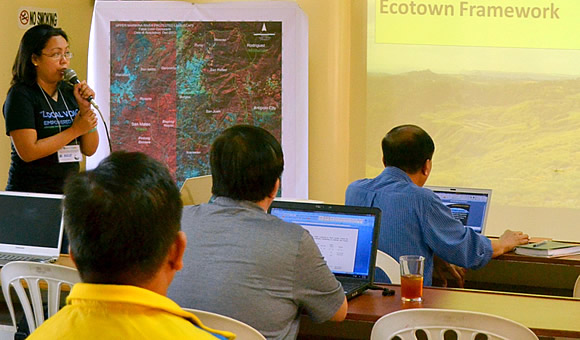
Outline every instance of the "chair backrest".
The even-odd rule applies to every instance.
[[[400,265],[396,260],[386,253],[378,249],[376,259],[376,266],[384,271],[389,278],[393,284],[400,284]]]
[[[573,297],[578,298],[580,298],[580,275],[579,275],[575,283],[575,284],[573,292]]]
[[[46,294],[48,309],[48,317],[53,315],[60,309],[61,290],[64,285],[71,287],[76,283],[81,282],[77,269],[58,265],[43,263],[20,261],[15,261],[7,264],[1,269],[0,274],[2,290],[6,303],[9,309],[14,327],[18,321],[15,316],[14,309],[10,292],[10,285],[14,288],[24,311],[30,332],[34,331],[45,320],[41,289],[47,292]],[[29,294],[25,293],[27,287]]]
[[[212,175],[202,176],[194,177],[186,179],[181,188],[180,192],[183,205],[196,205],[208,202],[212,195]]]
[[[527,327],[519,323],[502,317],[489,314],[468,311],[420,308],[402,310],[388,314],[380,318],[373,326],[370,340],[393,340],[426,339],[430,340],[445,339],[452,339],[465,340],[469,339],[504,340],[512,339],[525,340],[538,340],[537,336]]]
[[[184,308],[182,309],[194,314],[198,317],[205,326],[215,329],[227,331],[236,334],[236,340],[265,340],[265,338],[262,334],[252,327],[242,322],[232,318],[222,315],[206,311],[188,308]]]

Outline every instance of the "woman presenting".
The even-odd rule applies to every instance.
[[[63,183],[68,175],[79,171],[79,164],[84,155],[90,156],[95,153],[100,139],[96,131],[97,119],[87,98],[96,94],[84,81],[72,86],[62,81],[64,72],[69,66],[70,60],[73,56],[69,49],[68,37],[62,29],[46,25],[39,25],[29,29],[22,38],[12,71],[13,77],[3,109],[6,125],[6,133],[10,136],[12,144],[11,162],[6,190],[15,191],[50,193],[62,193]]]

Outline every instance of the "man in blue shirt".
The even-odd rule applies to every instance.
[[[488,263],[491,258],[512,250],[515,246],[528,243],[528,235],[518,231],[507,230],[497,239],[492,240],[475,232],[470,228],[466,228],[452,216],[450,209],[430,190],[423,187],[432,169],[432,156],[434,152],[434,143],[430,136],[420,127],[412,125],[404,125],[393,128],[382,141],[384,171],[375,178],[358,180],[350,184],[346,191],[346,205],[378,207],[383,211],[379,244],[379,249],[387,253],[396,259],[403,255],[421,255],[425,257],[424,284],[429,287],[432,283],[433,265],[434,254],[452,264],[467,268],[476,269]],[[378,271],[376,281],[386,281],[387,276]]]

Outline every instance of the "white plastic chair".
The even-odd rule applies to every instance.
[[[538,340],[537,336],[527,327],[519,323],[502,317],[489,314],[467,311],[423,308],[401,310],[388,314],[380,318],[373,326],[370,340],[395,340],[426,339],[431,340],[448,339],[469,340],[478,339],[495,340],[499,339],[504,340]]]
[[[389,278],[393,284],[400,284],[400,265],[396,260],[386,253],[382,251],[378,250],[376,258],[376,266],[384,271]]]
[[[187,308],[183,308],[183,310],[192,313],[198,317],[205,326],[218,330],[224,330],[236,334],[236,340],[265,340],[266,338],[254,328],[238,320],[222,315],[202,310]]]
[[[575,284],[573,292],[573,297],[578,298],[580,298],[580,275],[579,275],[575,283]]]
[[[81,281],[78,272],[75,268],[68,267],[52,264],[21,261],[7,263],[1,270],[0,275],[3,294],[10,313],[15,330],[17,322],[10,292],[10,286],[13,286],[23,308],[30,332],[32,333],[38,326],[44,322],[44,311],[41,290],[47,292],[48,312],[49,317],[55,314],[60,308],[61,289],[64,284],[70,287]],[[30,295],[28,295],[22,281],[24,281]]]

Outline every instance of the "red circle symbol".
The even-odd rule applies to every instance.
[[[30,17],[29,12],[26,10],[22,10],[20,13],[19,18],[20,22],[22,25],[26,25],[29,23]]]

